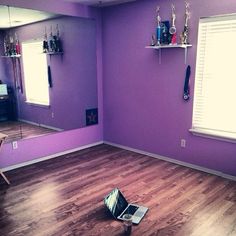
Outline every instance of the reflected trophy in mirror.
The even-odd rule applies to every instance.
[[[156,31],[157,45],[160,45],[161,43],[161,23],[160,10],[160,6],[157,6],[156,10],[157,14],[156,21],[157,19],[157,27]]]
[[[43,52],[46,53],[62,53],[63,51],[62,47],[62,43],[60,37],[59,25],[57,23],[55,33],[53,33],[53,26],[50,26],[50,32],[49,41],[48,43],[47,36],[47,30],[45,26],[45,32],[43,44]]]
[[[49,52],[49,48],[48,44],[47,33],[46,27],[45,26],[45,31],[43,45],[43,52],[45,53]]]
[[[184,29],[180,36],[181,44],[188,44],[189,30],[188,22],[190,18],[190,12],[189,10],[190,6],[189,2],[185,1],[185,20]]]
[[[59,25],[57,23],[56,30],[56,35],[54,35],[55,47],[55,51],[58,52],[63,52],[62,45],[62,43],[60,37]]]
[[[171,44],[176,44],[177,42],[176,32],[175,21],[176,20],[175,7],[173,3],[171,6],[172,12],[171,16],[171,20],[172,24],[171,22],[171,28],[170,26],[169,32],[171,35]]]

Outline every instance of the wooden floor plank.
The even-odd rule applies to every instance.
[[[5,134],[9,137],[6,138],[6,142],[12,142],[17,140],[24,139],[32,138],[50,134],[57,132],[59,132],[54,129],[51,129],[43,126],[41,125],[32,124],[21,121],[1,121],[0,124],[0,132]]]
[[[122,222],[113,219],[103,203],[104,196],[114,188],[119,187],[129,201],[147,206],[150,210],[138,226],[133,226],[132,235],[143,236],[147,235],[168,236],[236,236],[236,183],[232,181],[153,158],[129,151],[107,145],[100,145],[15,170],[10,171],[6,173],[12,184],[8,186],[0,179],[0,236],[23,236],[98,235],[124,235]]]

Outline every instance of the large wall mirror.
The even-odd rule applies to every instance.
[[[96,52],[96,25],[95,20],[69,16],[50,15],[49,19],[11,28],[0,28],[0,34],[1,46],[0,51],[1,55],[0,60],[0,132],[8,135],[8,142],[21,139],[30,138],[62,131],[81,128],[90,125],[98,124],[98,104]],[[59,32],[63,53],[46,54],[48,78],[49,105],[41,105],[28,102],[26,98],[25,83],[23,63],[23,56],[19,57],[5,55],[4,44],[5,39],[10,36],[18,39],[22,48],[22,43],[24,43],[41,40],[45,38],[45,31],[48,39],[51,33],[54,35]],[[11,21],[11,26],[18,20],[14,18],[14,8],[3,6],[8,9],[5,15],[7,21]],[[39,74],[38,68],[34,68],[31,73]],[[36,59],[32,55],[32,61]],[[43,11],[38,13],[44,15]]]

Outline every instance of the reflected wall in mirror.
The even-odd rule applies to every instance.
[[[43,106],[27,103],[26,100],[24,78],[24,73],[22,63],[22,57],[18,58],[11,58],[1,57],[0,62],[0,79],[8,88],[8,99],[0,98],[0,132],[8,134],[8,141],[17,140],[21,138],[28,138],[55,132],[81,128],[98,122],[97,111],[98,103],[96,69],[96,26],[94,20],[68,16],[61,16],[56,18],[15,28],[8,30],[1,30],[0,39],[3,43],[5,35],[16,33],[20,43],[30,41],[37,39],[43,39],[46,27],[48,36],[52,27],[54,34],[58,24],[61,39],[63,46],[63,54],[47,55],[47,63],[50,68],[52,85],[49,89],[50,106]],[[19,88],[22,79],[22,89]],[[1,48],[1,55],[3,55],[3,48]],[[32,73],[38,73],[37,69]]]

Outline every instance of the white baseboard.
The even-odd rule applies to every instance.
[[[235,181],[236,181],[236,176],[229,175],[219,171],[217,171],[207,168],[196,165],[181,161],[170,158],[156,154],[151,153],[137,149],[132,148],[114,143],[105,141],[101,141],[99,142],[98,142],[82,146],[77,148],[64,151],[59,153],[55,153],[55,154],[43,157],[33,160],[14,165],[6,167],[2,169],[3,172],[15,169],[22,167],[40,162],[54,158],[58,157],[59,156],[71,153],[88,148],[102,144],[106,144],[120,148],[138,153],[155,158],[169,162],[183,166],[201,171],[218,176]]]
[[[51,126],[38,123],[22,119],[18,119],[18,121],[19,121],[29,124],[37,126],[46,128],[51,129],[57,131],[61,132],[59,131],[65,131],[63,129]]]
[[[61,132],[62,131],[66,131],[60,128],[55,127],[42,124],[39,124],[39,126],[45,128],[57,131]]]
[[[104,143],[105,142],[101,141],[99,142],[98,142],[86,145],[73,149],[72,149],[57,153],[47,156],[39,158],[29,161],[14,165],[3,168],[1,170],[4,172],[15,169],[26,166],[40,162],[51,159],[58,157],[62,155],[68,154],[71,153],[88,148],[99,145]]]
[[[211,174],[215,175],[228,179],[235,181],[236,181],[236,176],[229,175],[219,171],[214,170],[196,165],[181,161],[170,158],[163,156],[147,152],[137,149],[132,148],[125,146],[109,142],[104,141],[104,144],[106,144],[120,148],[138,153],[145,155],[162,160],[176,164],[201,171]]]

